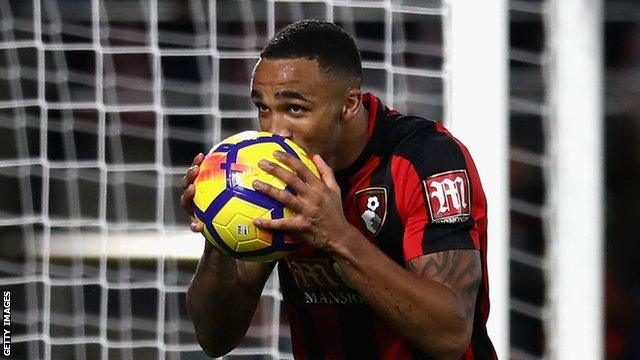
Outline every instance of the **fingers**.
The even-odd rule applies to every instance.
[[[254,189],[274,198],[289,207],[295,212],[302,212],[306,195],[319,191],[324,185],[333,191],[339,193],[340,189],[336,181],[332,170],[319,155],[315,155],[313,159],[321,175],[321,180],[300,160],[290,154],[278,151],[274,151],[274,156],[285,165],[292,169],[294,172],[288,170],[276,164],[266,160],[261,160],[258,164],[260,168],[275,176],[284,182],[294,191],[296,196],[288,191],[278,189],[270,185],[257,180],[253,184]]]
[[[258,180],[254,180],[252,184],[254,189],[271,197],[275,199],[283,204],[288,207],[295,212],[297,212],[301,210],[300,202],[297,197],[290,192],[286,190],[281,190],[271,185]]]
[[[185,175],[182,179],[181,184],[184,190],[180,198],[180,203],[183,209],[186,211],[189,216],[190,222],[190,230],[194,232],[201,232],[203,229],[203,225],[193,214],[193,199],[195,195],[195,187],[193,183],[199,172],[199,166],[206,156],[202,153],[195,156],[190,167]]]
[[[292,217],[271,220],[262,218],[257,218],[253,220],[253,224],[258,227],[265,230],[272,231],[297,232],[303,231],[309,226],[308,222],[304,220],[301,216],[297,215],[290,216]]]
[[[187,171],[185,175],[182,179],[181,184],[183,189],[187,189],[188,186],[193,183],[194,179],[195,180],[199,173],[199,165],[192,165]]]
[[[305,164],[300,160],[288,153],[280,151],[274,151],[274,157],[293,170],[297,176],[301,178],[304,182],[309,183],[317,180],[317,178]]]
[[[193,232],[198,232],[198,233],[203,231],[203,225],[196,217],[192,216],[190,216],[190,230]]]
[[[180,198],[180,203],[183,208],[188,214],[192,215],[193,213],[193,199],[195,195],[195,186],[191,183],[183,192]]]
[[[184,190],[180,198],[180,203],[183,208],[188,214],[192,215],[193,213],[192,207],[193,205],[192,201],[195,194],[195,187],[193,183],[199,172],[199,166],[202,162],[204,158],[204,154],[200,153],[194,158],[192,165],[187,171],[187,172],[183,178],[182,177],[181,185]]]
[[[271,174],[275,176],[281,180],[289,186],[297,193],[304,193],[305,189],[305,184],[299,176],[292,172],[283,168],[276,164],[266,160],[261,160],[258,164],[260,168]]]
[[[199,166],[203,161],[206,156],[202,153],[197,154],[192,161],[191,165],[184,177],[182,179],[181,184],[183,189],[185,189],[194,181],[197,176],[199,172]]]
[[[315,154],[312,159],[318,169],[319,173],[320,173],[321,179],[330,189],[335,190],[340,190],[339,185],[338,185],[332,170],[319,154]]]
[[[203,226],[201,222],[193,215],[193,198],[195,194],[195,186],[191,183],[183,192],[180,198],[180,203],[183,208],[189,216],[190,222],[190,230],[194,232],[200,232],[203,230]]]
[[[194,158],[192,162],[191,166],[196,165],[200,165],[204,159],[205,157],[206,156],[202,153],[198,153]]]

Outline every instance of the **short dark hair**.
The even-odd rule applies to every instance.
[[[260,54],[260,58],[273,59],[286,59],[303,58],[317,61],[321,70],[342,77],[351,77],[360,85],[362,78],[362,69],[360,53],[353,38],[337,25],[333,23],[314,20],[303,20],[291,24],[279,31],[267,44]]]

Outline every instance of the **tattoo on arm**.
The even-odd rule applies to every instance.
[[[408,270],[421,276],[446,285],[457,295],[465,309],[463,320],[471,320],[474,313],[476,298],[481,280],[482,276],[482,272],[480,255],[477,250],[450,250],[424,255],[405,263]]]

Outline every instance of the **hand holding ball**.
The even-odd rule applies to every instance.
[[[273,154],[276,150],[286,152],[300,159],[316,176],[320,177],[316,166],[302,149],[290,140],[268,132],[246,131],[228,138],[213,147],[200,166],[200,171],[195,181],[194,214],[204,225],[203,235],[218,249],[236,258],[252,261],[272,261],[280,259],[301,245],[293,240],[290,236],[281,232],[269,232],[256,228],[251,221],[255,218],[278,219],[289,216],[293,213],[278,201],[253,189],[253,180],[259,180],[280,189],[286,189],[286,184],[276,177],[259,168],[258,162],[263,159],[276,163],[286,169],[290,169],[278,161]]]

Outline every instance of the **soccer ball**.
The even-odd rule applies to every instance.
[[[275,150],[286,152],[300,159],[319,178],[316,166],[302,149],[290,140],[268,132],[246,131],[230,137],[214,146],[201,164],[199,174],[195,180],[194,215],[204,224],[203,235],[218,249],[238,259],[263,262],[278,260],[301,246],[284,232],[269,232],[256,228],[251,221],[255,218],[278,219],[291,216],[292,211],[275,199],[253,189],[252,182],[257,179],[280,189],[287,189],[286,184],[276,177],[258,168],[258,161],[265,159],[291,170],[272,155]]]

